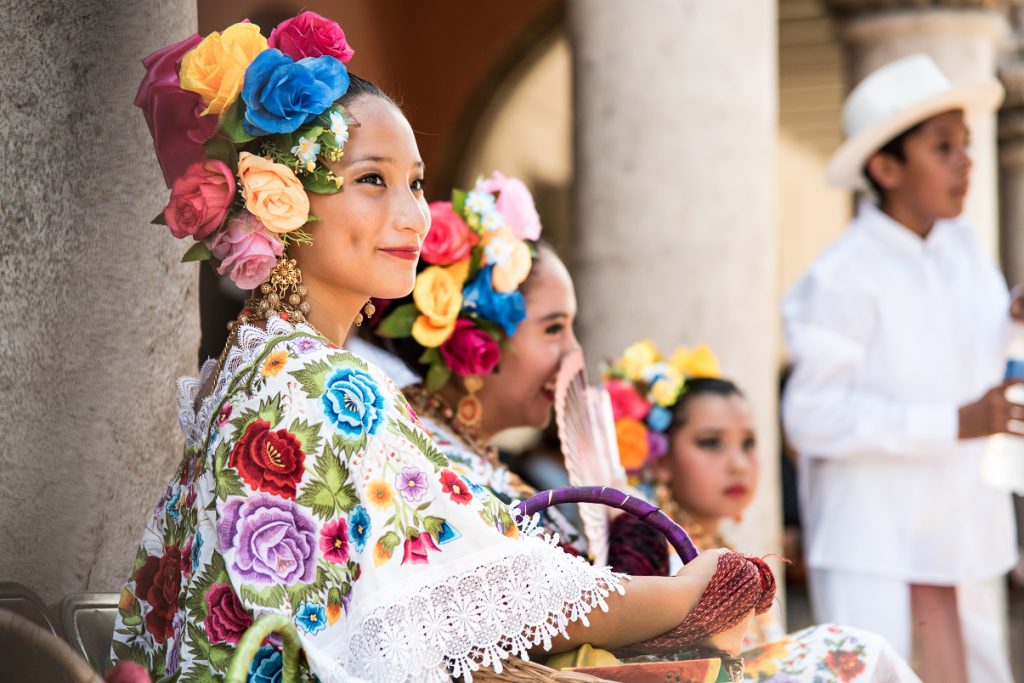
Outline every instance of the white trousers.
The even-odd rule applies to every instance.
[[[811,568],[808,578],[811,600],[817,622],[829,622],[857,627],[872,631],[886,638],[896,651],[909,661],[911,656],[911,624],[909,584],[904,580],[854,572]],[[957,585],[957,598],[965,646],[969,679],[973,683],[1014,683],[1006,649],[1005,618],[1002,577],[987,581]]]

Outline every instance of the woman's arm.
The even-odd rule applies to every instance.
[[[558,637],[553,642],[551,653],[566,651],[586,643],[599,647],[610,649],[647,640],[668,632],[680,624],[698,603],[717,567],[719,557],[729,551],[722,549],[705,551],[673,577],[632,577],[625,586],[625,595],[614,593],[606,599],[609,608],[607,612],[595,610],[588,614],[589,627],[578,621],[568,626],[568,638]],[[722,643],[716,637],[715,645],[726,651],[735,637],[737,650],[747,623],[742,621],[738,637],[730,630]]]

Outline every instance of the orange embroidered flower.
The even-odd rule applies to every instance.
[[[391,487],[386,481],[378,479],[370,482],[368,486],[368,494],[370,502],[381,509],[391,506],[393,499],[393,492]]]
[[[262,376],[266,378],[272,377],[276,377],[285,366],[288,360],[288,352],[284,349],[271,354],[265,362],[261,371]]]

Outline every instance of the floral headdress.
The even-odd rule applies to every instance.
[[[182,261],[218,260],[218,272],[229,277],[238,287],[251,290],[267,280],[288,243],[312,241],[303,227],[317,218],[309,213],[308,192],[335,193],[343,184],[323,162],[340,160],[354,119],[337,101],[348,90],[350,79],[345,63],[354,55],[339,24],[312,12],[304,12],[279,24],[266,39],[256,24],[244,21],[202,38],[197,35],[164,48],[142,60],[147,71],[134,102],[144,113],[171,197],[157,223],[166,224],[176,238],[195,240]]]
[[[429,367],[425,381],[428,392],[444,386],[453,373],[462,377],[489,375],[500,359],[500,343],[513,335],[526,315],[524,298],[519,288],[531,271],[535,241],[540,238],[541,225],[532,197],[523,182],[496,172],[489,178],[480,178],[471,191],[453,190],[451,202],[433,202],[430,206],[432,223],[422,248],[420,269],[410,301],[399,301],[375,329],[377,336],[394,339],[411,338],[424,349],[418,361]]]
[[[685,392],[688,379],[721,377],[718,361],[712,350],[704,345],[689,349],[679,346],[667,360],[650,340],[644,340],[629,346],[620,357],[604,370],[604,385],[610,396],[620,459],[627,473],[634,476],[642,474],[650,463],[666,454],[668,450],[668,431],[672,423],[672,410]]]

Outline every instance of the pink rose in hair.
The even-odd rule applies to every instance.
[[[157,158],[169,188],[189,165],[203,160],[205,155],[203,144],[212,137],[218,126],[217,116],[199,116],[206,107],[199,95],[181,89],[179,82],[179,69],[182,56],[201,42],[201,38],[198,34],[157,51],[142,60],[147,71],[133,103],[142,110],[152,136]]]
[[[236,185],[234,175],[229,167],[221,161],[211,159],[191,164],[174,183],[169,203],[164,211],[164,217],[173,235],[179,239],[190,236],[197,240],[205,239],[220,227],[235,196]]]
[[[609,394],[613,415],[616,420],[623,418],[638,420],[643,420],[650,410],[650,405],[635,389],[631,383],[617,379],[613,379],[606,382],[605,387]]]
[[[500,347],[492,336],[469,320],[461,318],[456,321],[454,332],[440,347],[440,352],[449,368],[459,376],[487,375],[494,369],[500,358]]]
[[[278,258],[283,252],[283,244],[250,213],[243,211],[240,215],[228,222],[224,230],[217,234],[209,245],[214,257],[220,261],[218,273],[222,275],[227,274],[236,285],[243,289],[253,289],[267,280]]]
[[[461,217],[452,210],[451,202],[437,202],[430,203],[431,223],[430,228],[422,245],[421,256],[425,262],[437,265],[449,265],[468,257],[472,248],[479,240],[477,234],[472,231]]]
[[[486,192],[497,193],[496,207],[518,239],[535,241],[539,239],[541,234],[541,222],[531,194],[523,182],[515,178],[506,177],[496,170],[478,189]]]
[[[347,42],[344,32],[337,23],[311,11],[306,11],[281,23],[272,31],[268,40],[269,47],[277,49],[297,61],[303,58],[325,56],[333,57],[344,63],[352,58],[354,51]]]

